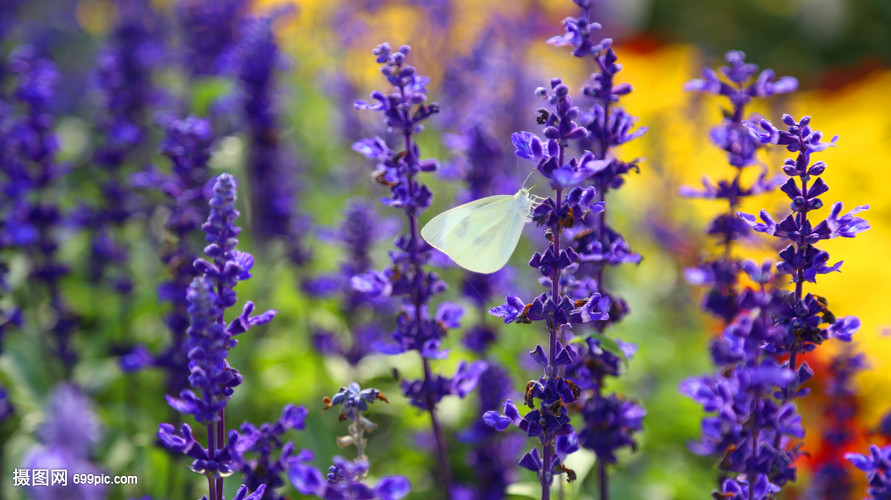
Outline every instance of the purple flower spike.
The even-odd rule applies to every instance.
[[[146,191],[143,196],[163,195],[168,214],[164,227],[173,244],[160,256],[168,271],[167,279],[158,288],[159,300],[171,305],[164,321],[172,336],[170,344],[156,354],[152,365],[164,369],[167,376],[167,394],[180,394],[188,385],[188,330],[190,322],[187,295],[193,279],[201,274],[192,263],[196,260],[200,239],[202,221],[206,219],[209,170],[208,164],[214,137],[211,132],[209,121],[192,115],[184,119],[164,118],[165,136],[160,147],[172,165],[171,174],[165,174],[153,166],[130,177],[132,186]],[[121,359],[122,367],[132,367],[143,354],[143,347],[135,346],[132,351]]]
[[[205,253],[210,260],[196,259],[194,269],[201,274],[193,279],[186,295],[190,324],[188,328],[188,362],[190,390],[181,391],[178,398],[167,396],[168,403],[179,412],[193,415],[196,421],[207,427],[208,447],[204,447],[195,440],[188,425],[184,424],[178,436],[170,424],[161,424],[158,434],[161,445],[194,458],[190,469],[207,477],[214,486],[210,490],[213,500],[222,500],[224,478],[240,468],[244,473],[246,489],[239,490],[240,497],[281,499],[274,490],[284,484],[281,478],[293,449],[290,443],[283,446],[281,456],[274,460],[269,457],[273,447],[281,446],[279,436],[289,428],[302,425],[295,411],[286,406],[282,421],[274,425],[265,424],[258,429],[246,423],[239,432],[225,429],[225,408],[236,387],[242,383],[242,375],[227,362],[228,351],[238,343],[233,336],[270,321],[276,313],[272,310],[253,317],[254,303],[247,302],[241,314],[227,326],[225,319],[227,309],[238,302],[234,286],[239,282],[248,279],[254,262],[250,255],[236,250],[240,228],[234,225],[239,213],[234,207],[237,196],[235,179],[228,174],[221,174],[214,183],[210,214],[206,223],[202,225],[208,242]],[[258,461],[246,461],[244,453],[251,451],[260,454]],[[255,491],[247,496],[248,489]],[[269,489],[268,495],[262,485]]]
[[[825,205],[821,198],[830,188],[820,176],[828,166],[821,161],[811,163],[811,155],[836,145],[837,137],[824,142],[822,133],[812,128],[809,116],[798,120],[784,114],[785,131],[762,119],[757,125],[742,122],[744,105],[753,99],[793,90],[795,83],[790,77],[777,80],[769,69],[755,76],[758,67],[745,63],[743,54],[733,51],[727,55],[728,66],[721,70],[730,83],[722,82],[714,72],[706,71],[704,80],[695,81],[689,88],[728,96],[733,106],[722,126],[711,134],[716,143],[728,152],[730,164],[739,170],[733,181],[706,182],[706,197],[727,199],[730,212],[717,218],[708,231],[720,239],[725,258],[705,263],[692,275],[694,280],[714,287],[706,294],[705,308],[725,320],[724,334],[712,343],[711,355],[719,370],[713,375],[691,379],[682,384],[681,391],[701,404],[709,414],[702,422],[702,439],[691,448],[697,453],[715,456],[727,479],[715,495],[725,498],[772,498],[787,483],[796,479],[796,459],[803,453],[801,440],[805,435],[794,399],[806,396],[810,390],[801,386],[815,375],[807,363],[798,364],[798,355],[811,351],[831,337],[848,343],[861,324],[855,317],[836,318],[825,299],[803,291],[805,282],[816,282],[817,276],[838,271],[843,263],[831,261],[829,253],[814,246],[822,240],[838,237],[852,237],[869,228],[869,223],[855,215],[869,207],[863,206],[841,216],[841,203],[834,204],[827,219],[818,223],[811,221],[812,213]],[[755,151],[763,144],[782,145],[796,156],[785,160],[781,170],[789,178],[778,187],[789,199],[791,214],[778,221],[764,209],[757,216],[735,211],[744,197],[764,191],[779,183],[763,181],[764,175],[749,188],[741,186],[741,169],[755,163]],[[773,273],[769,262],[760,265],[730,258],[733,242],[746,235],[749,228],[780,240],[779,260]],[[837,464],[819,470],[811,497],[848,497]],[[752,289],[742,289],[736,278],[743,271],[757,284]],[[777,274],[785,274],[794,285],[792,290],[781,289]],[[789,355],[788,362],[778,363],[776,355]],[[849,424],[841,423],[826,428],[843,429]]]
[[[400,476],[384,476],[373,487],[365,483],[370,466],[365,451],[367,441],[366,434],[374,430],[377,426],[362,414],[369,409],[369,404],[379,400],[388,402],[387,398],[376,389],[370,388],[363,389],[354,381],[346,387],[342,387],[335,395],[324,399],[325,410],[337,406],[341,406],[339,420],[350,422],[348,435],[337,438],[338,444],[341,448],[352,445],[356,446],[358,456],[353,462],[339,456],[333,457],[333,465],[329,467],[327,475],[324,480],[322,474],[315,468],[301,463],[307,460],[293,460],[289,472],[290,480],[300,492],[326,499],[340,498],[390,499],[397,500],[407,495],[411,486],[407,478]]]
[[[308,218],[294,209],[301,189],[299,179],[300,165],[294,152],[289,149],[281,138],[284,132],[277,114],[278,70],[285,65],[276,38],[275,24],[295,11],[294,5],[284,5],[263,16],[246,20],[242,24],[240,37],[231,57],[241,92],[237,99],[241,109],[241,123],[248,133],[246,176],[251,195],[252,230],[261,242],[278,241],[283,243],[289,259],[296,265],[303,265],[311,257],[302,240],[309,227]]]
[[[91,457],[94,453],[94,447],[98,444],[101,430],[98,421],[91,407],[92,403],[80,389],[72,385],[62,384],[53,389],[43,422],[38,432],[39,443],[28,450],[20,467],[30,469],[65,469],[82,471],[89,474],[104,474],[109,473],[92,462]],[[67,484],[40,485],[33,483],[27,489],[29,498],[41,500],[54,500],[60,498],[79,498],[87,500],[99,500],[108,497],[108,488],[102,485],[77,484],[72,482],[69,477]]]
[[[548,39],[549,45],[573,47],[573,55],[590,60],[596,67],[590,83],[583,88],[583,96],[591,99],[590,107],[581,108],[573,101],[569,87],[559,78],[551,78],[548,88],[538,87],[534,94],[548,103],[538,110],[539,133],[518,132],[510,136],[518,157],[532,162],[536,171],[548,179],[551,193],[533,208],[530,219],[544,231],[548,246],[534,253],[528,264],[540,272],[539,282],[547,289],[528,304],[513,294],[508,294],[505,303],[489,309],[491,315],[503,318],[505,323],[537,323],[548,333],[548,342],[537,345],[529,354],[544,373],[527,383],[523,401],[531,410],[522,416],[510,400],[504,406],[504,415],[491,410],[483,414],[484,423],[500,432],[513,424],[539,443],[521,458],[519,466],[536,472],[541,488],[542,499],[549,499],[555,476],[571,481],[577,476],[565,463],[569,455],[595,440],[581,441],[572,424],[566,408],[578,408],[607,397],[601,391],[605,376],[618,376],[620,363],[633,353],[633,347],[602,335],[603,330],[629,312],[626,302],[605,290],[604,277],[608,266],[639,262],[641,258],[607,222],[606,193],[622,186],[628,173],[638,171],[637,161],[626,162],[614,157],[613,148],[643,135],[647,127],[636,127],[636,119],[618,105],[619,100],[633,90],[629,84],[614,82],[621,68],[610,40],[592,38],[601,25],[590,20],[591,0],[575,0],[582,14],[564,20],[564,34]],[[606,477],[607,451],[634,444],[630,436],[641,428],[641,419],[635,414],[609,427],[606,434],[617,443],[610,449],[596,446],[601,477]],[[573,337],[586,335],[586,323],[598,333],[584,340]],[[572,328],[571,345],[561,345]],[[600,422],[592,418],[589,425],[600,426]],[[614,352],[601,349],[601,342]],[[574,157],[571,151],[582,150]]]
[[[70,272],[58,255],[61,244],[60,232],[68,216],[58,201],[63,178],[69,168],[56,159],[60,141],[55,133],[54,100],[59,74],[51,61],[41,57],[36,47],[21,45],[11,51],[8,61],[0,61],[0,75],[10,77],[0,104],[0,182],[3,188],[2,219],[0,234],[0,249],[4,250],[3,261],[0,265],[0,287],[6,293],[9,249],[27,262],[29,285],[39,287],[43,294],[42,299],[48,306],[45,321],[49,335],[47,339],[49,351],[61,362],[65,377],[69,378],[78,356],[71,344],[71,337],[79,328],[80,319],[71,309],[61,291],[61,281]],[[119,248],[111,240],[100,237],[92,244],[117,255]],[[0,316],[14,320],[22,317],[15,310],[9,311],[3,309]],[[4,11],[4,16],[16,17]]]
[[[446,285],[436,274],[427,270],[426,265],[432,257],[432,247],[420,238],[418,226],[419,215],[432,204],[433,194],[429,187],[419,182],[420,174],[436,171],[440,167],[435,159],[422,159],[415,135],[423,131],[423,122],[438,114],[440,109],[437,103],[428,103],[427,92],[428,78],[420,75],[408,62],[411,47],[403,46],[394,51],[386,42],[372,50],[382,74],[391,88],[388,93],[376,91],[371,94],[371,102],[358,100],[353,104],[356,109],[380,113],[389,131],[397,134],[404,147],[403,151],[391,151],[383,138],[365,138],[354,142],[353,149],[376,163],[372,176],[380,184],[389,188],[389,195],[381,200],[384,205],[401,211],[405,217],[408,229],[407,234],[398,236],[395,242],[396,249],[390,251],[391,266],[386,270],[357,272],[350,282],[356,291],[374,298],[397,297],[401,299],[401,309],[390,337],[391,342],[377,341],[373,343],[379,351],[390,354],[416,350],[421,358],[424,376],[418,380],[402,380],[402,391],[412,404],[429,413],[436,441],[437,457],[445,497],[452,497],[451,470],[447,459],[446,444],[438,420],[436,405],[444,396],[453,394],[463,397],[476,386],[486,363],[461,364],[452,379],[433,373],[430,361],[445,358],[449,352],[442,348],[442,341],[449,330],[457,327],[464,311],[454,304],[442,304],[434,315],[430,313],[429,302],[435,296],[446,290]],[[364,471],[354,472],[355,463],[349,467],[336,463],[328,478],[330,484],[353,484],[354,478],[364,476]],[[393,488],[393,499],[401,493],[401,488]]]
[[[308,450],[297,452],[293,442],[283,442],[283,435],[290,430],[301,430],[305,428],[305,422],[308,412],[306,408],[288,404],[283,409],[278,421],[271,423],[265,423],[257,427],[248,422],[244,422],[239,429],[236,447],[237,455],[235,466],[244,476],[244,487],[259,492],[262,487],[268,488],[265,498],[276,500],[284,500],[284,496],[277,491],[285,484],[284,478],[292,463],[311,458],[312,453]],[[255,456],[249,459],[249,455]]]
[[[92,77],[99,99],[101,112],[97,125],[102,137],[92,155],[92,163],[97,167],[91,176],[103,194],[98,204],[80,207],[77,222],[93,232],[88,268],[91,281],[100,282],[126,295],[132,292],[133,284],[128,268],[129,250],[121,232],[124,225],[130,216],[147,208],[141,198],[127,182],[131,165],[142,162],[145,157],[144,143],[149,142],[149,120],[153,107],[161,104],[161,92],[153,83],[153,78],[160,68],[166,54],[159,15],[147,0],[130,0],[116,5],[116,20],[107,44],[99,52]]]
[[[869,485],[869,494],[874,498],[887,498],[891,493],[891,445],[881,448],[873,444],[869,449],[869,455],[863,455],[852,453],[845,454],[845,458],[852,464],[859,469],[867,473],[867,478]]]

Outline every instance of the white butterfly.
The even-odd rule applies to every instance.
[[[523,188],[514,195],[499,195],[482,198],[453,208],[434,217],[421,229],[421,235],[430,245],[446,254],[460,266],[471,271],[484,274],[493,273],[504,267],[517,246],[525,223],[529,218],[532,209],[540,202],[540,198],[530,194],[528,189]]]

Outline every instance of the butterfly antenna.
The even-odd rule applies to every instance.
[[[521,175],[520,158],[515,156],[514,157],[515,161],[516,177],[517,179]]]
[[[533,174],[535,171],[534,167],[529,173],[523,182],[523,184],[521,185],[525,186],[529,179]]]
[[[464,270],[459,267],[458,269],[460,270],[462,274],[463,280],[474,292],[480,299],[482,303],[486,303],[486,298],[481,293],[473,284],[468,278],[467,274]]]

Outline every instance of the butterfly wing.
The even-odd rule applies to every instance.
[[[438,215],[425,225],[421,232],[422,236],[433,246],[446,254],[462,267],[474,272],[489,274],[500,269],[506,264],[517,244],[526,218],[526,210],[514,195],[498,195],[484,198],[459,206]]]

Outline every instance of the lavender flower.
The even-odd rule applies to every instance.
[[[512,401],[505,402],[503,415],[491,410],[484,414],[484,422],[498,430],[504,430],[513,423],[529,436],[538,438],[541,448],[534,447],[521,459],[519,466],[536,472],[542,488],[542,499],[549,498],[554,475],[566,473],[569,481],[574,480],[575,473],[564,464],[566,457],[578,449],[579,442],[567,411],[567,405],[576,402],[581,395],[580,387],[560,374],[560,368],[572,364],[578,354],[572,346],[564,347],[558,339],[566,338],[563,330],[573,325],[607,320],[610,301],[599,294],[573,298],[567,295],[563,279],[565,271],[579,261],[579,256],[571,246],[561,247],[561,235],[587,216],[603,211],[603,203],[594,201],[597,195],[595,188],[574,186],[608,165],[610,160],[596,161],[591,151],[567,160],[567,150],[571,141],[577,142],[588,136],[587,130],[574,121],[581,113],[569,96],[569,88],[559,79],[551,79],[551,92],[542,88],[536,89],[536,94],[547,99],[552,108],[540,110],[546,141],[529,132],[515,133],[512,137],[517,156],[533,161],[537,170],[549,180],[553,195],[533,208],[532,219],[537,225],[546,227],[545,236],[550,244],[544,253],[535,252],[529,265],[539,270],[548,289],[529,304],[512,294],[508,294],[506,303],[490,310],[491,314],[504,318],[505,322],[529,323],[543,321],[548,333],[548,350],[538,346],[530,353],[533,360],[543,368],[543,375],[527,384],[523,402],[533,410],[522,416]]]
[[[586,132],[579,145],[591,154],[595,168],[584,176],[593,186],[597,195],[596,202],[603,206],[610,191],[620,188],[629,172],[638,171],[637,160],[626,162],[616,157],[612,149],[646,134],[647,127],[635,127],[636,118],[628,113],[618,104],[621,98],[632,91],[631,84],[614,82],[621,68],[609,38],[599,39],[593,35],[602,27],[590,19],[593,0],[574,0],[582,10],[580,17],[568,17],[563,21],[564,33],[547,41],[556,46],[573,46],[573,55],[579,58],[592,57],[596,70],[582,92],[594,102],[578,117]],[[579,433],[580,445],[595,450],[598,460],[601,499],[608,498],[607,464],[615,462],[614,450],[623,447],[636,448],[632,433],[642,430],[643,408],[614,394],[608,396],[603,392],[606,376],[619,376],[617,361],[619,356],[626,358],[635,350],[635,346],[604,337],[600,339],[590,338],[578,351],[575,364],[560,369],[565,375],[574,377],[578,384],[588,390],[582,394],[581,411],[587,427]],[[600,307],[609,310],[608,318],[591,318],[599,336],[609,326],[621,320],[630,310],[626,301],[608,289],[606,282],[606,267],[640,262],[641,256],[633,251],[622,235],[608,223],[606,210],[600,209],[581,216],[571,214],[579,220],[568,232],[568,237],[579,258],[576,266],[563,277],[563,286],[579,294],[599,297]],[[609,345],[615,352],[604,350]]]
[[[759,476],[755,483],[751,485],[746,477],[741,477],[737,479],[727,479],[722,483],[720,491],[716,493],[721,499],[725,498],[731,500],[745,500],[753,498],[765,499],[770,498],[774,494],[780,491],[780,488],[768,482],[765,476]]]
[[[304,291],[314,296],[325,297],[338,293],[342,294],[342,311],[350,336],[348,343],[341,340],[333,333],[321,328],[314,328],[313,341],[317,349],[324,354],[343,356],[353,367],[373,351],[373,346],[384,340],[386,327],[378,318],[393,310],[386,297],[374,296],[352,289],[351,277],[372,271],[371,248],[375,241],[388,233],[388,221],[379,218],[371,204],[362,200],[351,200],[345,209],[342,223],[338,229],[330,234],[330,238],[344,247],[347,254],[342,258],[339,272],[335,274],[324,274],[305,281],[302,285]],[[369,311],[376,312],[369,319]]]
[[[845,458],[851,462],[857,468],[867,473],[867,478],[869,486],[869,493],[872,499],[885,500],[891,498],[891,446],[886,446],[881,448],[875,445],[871,445],[869,449],[869,455],[864,455],[853,453],[846,454]]]
[[[265,486],[265,490],[257,499],[268,500],[285,500],[276,490],[285,484],[283,477],[291,463],[297,463],[311,459],[311,452],[304,450],[295,453],[295,446],[292,442],[282,443],[282,437],[288,430],[301,430],[305,428],[305,420],[308,412],[305,408],[288,404],[283,409],[280,419],[273,423],[264,423],[259,428],[247,422],[242,424],[237,445],[239,467],[244,477],[244,485],[249,489],[260,493],[260,486]],[[249,460],[245,457],[246,452],[255,454],[256,458]],[[273,452],[278,452],[276,457]]]
[[[333,458],[334,465],[329,468],[327,479],[323,482],[321,473],[313,467],[298,462],[291,466],[289,473],[292,482],[301,493],[314,495],[320,498],[354,498],[392,500],[397,500],[407,495],[410,489],[410,482],[404,476],[387,476],[380,479],[373,488],[363,483],[369,471],[369,463],[365,453],[367,441],[365,434],[374,430],[378,426],[363,415],[375,401],[389,402],[381,392],[373,388],[362,389],[356,382],[342,388],[333,396],[324,398],[324,411],[340,405],[339,420],[349,422],[348,435],[337,438],[338,446],[342,448],[352,445],[356,446],[358,456],[353,462],[338,456]]]
[[[841,237],[850,238],[870,228],[866,221],[855,215],[869,208],[869,205],[860,206],[841,216],[842,202],[835,202],[825,220],[816,224],[809,219],[808,212],[821,208],[824,204],[819,197],[829,189],[820,176],[827,166],[821,161],[810,164],[810,156],[836,144],[837,136],[829,142],[821,142],[822,133],[810,127],[810,117],[805,117],[797,122],[789,115],[784,115],[783,121],[789,129],[779,130],[766,120],[761,121],[760,130],[750,124],[752,132],[764,143],[780,144],[798,156],[794,159],[787,159],[782,170],[790,177],[781,189],[790,199],[792,213],[777,224],[765,209],[760,212],[761,223],[751,214],[739,213],[740,218],[755,230],[775,237],[790,244],[778,254],[782,260],[776,266],[780,273],[789,275],[795,286],[794,292],[784,292],[778,298],[777,325],[786,330],[779,342],[770,344],[769,349],[778,354],[790,354],[789,367],[794,371],[799,370],[795,360],[798,354],[811,351],[824,340],[835,337],[849,343],[853,334],[859,329],[860,321],[855,317],[836,318],[828,309],[825,299],[802,292],[805,281],[815,283],[818,275],[838,271],[843,262],[829,263],[829,254],[814,245],[820,241]],[[787,397],[793,397],[800,383],[794,380],[786,392]]]
[[[238,344],[235,336],[270,321],[277,313],[271,310],[252,317],[254,304],[248,300],[240,314],[229,323],[225,323],[225,310],[236,303],[237,297],[233,287],[239,282],[251,278],[252,255],[235,250],[240,229],[234,223],[240,213],[234,208],[236,196],[236,181],[228,174],[220,174],[214,185],[214,195],[210,201],[211,213],[203,227],[209,243],[204,252],[211,260],[197,259],[194,265],[201,274],[192,281],[187,298],[191,323],[189,329],[189,382],[194,390],[183,390],[177,398],[167,396],[168,403],[179,412],[193,415],[196,420],[207,428],[208,447],[201,446],[194,438],[189,424],[183,424],[178,434],[171,424],[160,424],[158,436],[164,446],[173,451],[179,451],[193,458],[192,470],[207,477],[210,500],[222,500],[224,478],[243,462],[240,452],[252,447],[234,429],[226,433],[225,422],[225,408],[235,389],[242,381],[241,374],[227,363],[228,350]]]
[[[324,399],[324,411],[336,406],[340,406],[339,421],[349,421],[348,435],[338,438],[338,444],[341,448],[351,445],[355,445],[357,450],[357,459],[366,460],[365,452],[366,442],[365,433],[373,431],[378,426],[366,418],[362,414],[369,409],[369,405],[379,400],[389,403],[387,399],[379,390],[372,388],[362,389],[357,383],[353,382],[346,387],[342,387],[333,397]]]
[[[774,356],[764,350],[764,345],[776,340],[781,334],[773,324],[770,312],[772,297],[769,292],[746,290],[741,296],[745,309],[725,330],[722,337],[715,340],[711,349],[713,360],[721,369],[716,374],[687,380],[681,385],[681,392],[703,405],[706,411],[715,415],[704,418],[702,425],[703,435],[700,442],[690,447],[695,453],[720,457],[719,468],[738,473],[729,483],[724,483],[724,493],[729,493],[728,488],[741,494],[744,489],[748,499],[763,499],[787,482],[795,479],[794,461],[798,455],[797,448],[788,448],[789,438],[803,438],[804,432],[794,404],[773,397],[793,379],[793,374],[785,367],[778,364]],[[754,482],[755,488],[743,488],[745,481]]]
[[[132,351],[121,358],[120,363],[124,371],[133,371],[149,366],[155,366],[165,369],[167,376],[167,389],[169,393],[178,394],[186,387],[188,369],[187,348],[187,332],[189,321],[187,294],[192,281],[200,274],[193,264],[197,257],[198,237],[203,218],[204,208],[208,202],[204,187],[209,179],[208,164],[213,138],[208,120],[190,116],[182,120],[172,119],[165,124],[165,137],[162,143],[162,150],[172,163],[172,173],[164,174],[154,168],[132,175],[132,182],[136,187],[159,192],[163,195],[168,211],[164,226],[170,240],[161,257],[168,270],[170,279],[159,286],[158,295],[161,301],[170,303],[171,307],[164,321],[171,333],[171,342],[155,357],[145,346],[136,346]]]
[[[94,77],[103,113],[100,124],[103,140],[94,155],[94,161],[114,178],[134,148],[138,148],[147,135],[146,124],[151,105],[158,103],[159,93],[153,82],[153,73],[158,69],[165,54],[159,18],[147,0],[128,0],[117,4],[118,20],[107,44],[98,55]],[[127,200],[113,200],[121,203]]]
[[[93,155],[93,164],[97,166],[96,179],[102,193],[100,205],[85,208],[80,215],[80,223],[93,231],[89,268],[90,279],[95,282],[106,281],[121,294],[129,294],[132,288],[132,281],[127,268],[128,256],[126,245],[119,234],[128,217],[139,208],[135,194],[126,183],[126,165],[134,151],[139,151],[147,136],[146,123],[151,105],[158,101],[158,92],[152,83],[152,74],[160,64],[164,49],[158,32],[160,20],[146,0],[129,0],[117,3],[118,19],[108,44],[98,55],[94,78],[101,99],[102,115],[98,127],[103,139]]]
[[[0,249],[13,248],[25,255],[29,261],[31,278],[45,288],[47,301],[53,314],[48,318],[50,335],[49,348],[61,361],[66,374],[70,374],[78,356],[71,347],[70,338],[78,326],[79,318],[70,310],[61,293],[60,281],[70,271],[59,259],[58,252],[61,242],[60,229],[66,217],[54,201],[58,199],[58,181],[68,168],[54,160],[58,147],[58,140],[53,128],[55,124],[51,110],[58,74],[53,63],[39,56],[36,49],[30,46],[19,46],[11,54],[9,67],[15,77],[10,99],[0,98],[0,128],[3,151],[0,155],[4,177],[2,202],[0,209],[3,217]]]
[[[351,462],[341,457],[333,457],[333,464],[330,468],[324,483],[320,474],[316,469],[307,466],[292,468],[291,479],[297,489],[303,494],[310,494],[322,498],[355,498],[389,500],[397,500],[404,497],[408,494],[410,487],[407,479],[401,476],[384,476],[372,487],[364,484],[363,480],[368,474],[368,464],[364,461]],[[306,471],[313,470],[314,474]]]
[[[383,352],[393,354],[413,350],[421,354],[424,373],[423,380],[403,381],[402,388],[413,404],[429,412],[436,442],[438,464],[446,497],[451,497],[451,473],[446,442],[436,414],[436,402],[449,393],[463,397],[475,386],[483,365],[479,362],[459,367],[458,373],[451,379],[433,374],[428,360],[444,358],[448,353],[440,347],[447,330],[458,327],[463,310],[454,304],[442,303],[432,318],[428,312],[428,302],[433,296],[443,292],[447,286],[433,273],[425,270],[424,265],[429,260],[432,248],[419,236],[418,217],[431,204],[432,194],[428,187],[418,182],[417,175],[421,172],[433,172],[438,166],[435,159],[422,160],[414,136],[423,129],[421,123],[439,111],[439,105],[427,103],[426,89],[429,79],[418,75],[414,67],[405,63],[411,47],[403,46],[395,52],[385,42],[374,50],[377,62],[383,64],[381,71],[393,87],[392,93],[373,92],[371,96],[376,103],[356,101],[356,108],[382,112],[388,127],[402,136],[404,150],[398,153],[391,150],[381,137],[359,140],[352,148],[378,164],[373,176],[379,183],[390,187],[390,196],[381,200],[385,205],[403,210],[407,220],[408,235],[399,236],[396,241],[397,250],[390,253],[393,266],[383,272],[373,271],[355,276],[351,281],[356,290],[374,296],[403,296],[403,310],[397,319],[397,326],[392,335],[393,344],[381,346]]]
[[[712,359],[722,369],[714,376],[688,380],[681,389],[716,415],[703,420],[703,441],[693,449],[697,452],[721,456],[720,468],[738,473],[734,485],[746,480],[756,486],[746,490],[749,499],[766,497],[796,478],[795,459],[802,453],[796,440],[804,437],[800,416],[791,400],[809,393],[800,386],[814,374],[807,363],[797,365],[797,355],[812,350],[826,339],[835,337],[848,342],[861,323],[854,317],[835,318],[824,298],[802,293],[804,281],[816,281],[816,276],[837,270],[841,263],[827,267],[829,255],[813,246],[821,240],[842,236],[850,237],[869,228],[867,222],[853,215],[868,207],[861,207],[844,216],[839,216],[841,205],[837,204],[824,222],[813,224],[808,217],[809,212],[823,206],[819,197],[829,189],[819,177],[827,166],[821,162],[810,164],[810,155],[835,144],[821,142],[822,134],[809,128],[809,117],[797,122],[787,115],[783,118],[789,130],[780,131],[763,119],[760,128],[749,125],[753,135],[765,143],[781,144],[798,154],[796,159],[787,159],[783,170],[790,178],[781,189],[789,196],[793,213],[778,224],[763,210],[760,223],[754,216],[740,213],[740,218],[756,230],[784,239],[791,244],[779,253],[782,261],[775,266],[779,273],[791,276],[795,291],[778,290],[768,291],[766,286],[773,282],[769,262],[761,266],[746,262],[742,267],[761,290],[746,290],[739,295],[738,315],[712,347]],[[777,354],[790,354],[789,361],[780,365],[776,359]]]
[[[282,134],[276,115],[276,71],[283,64],[273,28],[276,21],[293,12],[293,8],[281,8],[264,17],[248,20],[235,51],[236,72],[241,88],[241,103],[243,119],[249,134],[248,159],[247,171],[251,195],[251,213],[258,238],[264,241],[279,238],[285,242],[289,256],[294,263],[301,264],[309,257],[302,241],[302,237],[306,230],[307,222],[303,216],[295,212],[296,193],[298,189],[295,158],[285,149],[280,138]]]
[[[728,51],[724,57],[728,65],[719,69],[727,81],[722,80],[714,70],[705,67],[702,78],[690,81],[685,86],[686,90],[725,96],[730,102],[730,109],[725,110],[722,123],[713,128],[710,135],[712,142],[727,153],[729,163],[735,170],[733,178],[716,181],[704,178],[702,191],[685,186],[681,191],[681,195],[709,199],[726,200],[728,211],[716,217],[707,230],[722,247],[720,256],[705,259],[697,268],[687,270],[687,280],[696,285],[709,285],[703,304],[705,310],[723,319],[726,326],[739,312],[737,276],[742,272],[742,262],[732,257],[732,246],[734,242],[750,234],[750,228],[734,214],[744,199],[774,189],[777,184],[763,172],[749,187],[742,184],[743,170],[759,165],[755,154],[762,145],[748,130],[744,122],[746,106],[754,99],[792,92],[797,89],[798,81],[792,77],[775,78],[775,73],[769,69],[758,72],[758,66],[745,62],[745,54],[740,51]]]
[[[33,475],[36,469],[49,470],[65,469],[73,473],[100,474],[104,472],[90,460],[94,447],[99,443],[101,430],[99,422],[92,410],[90,401],[78,387],[67,384],[62,384],[55,388],[51,397],[44,421],[38,432],[40,445],[29,451],[24,462],[24,468],[29,469]],[[28,491],[31,499],[46,500],[63,498],[75,500],[101,500],[107,497],[107,488],[103,485],[75,484],[69,475],[68,483],[64,485],[52,481],[50,486],[36,486],[32,476]]]
[[[682,188],[681,195],[726,200],[729,209],[710,224],[708,231],[721,247],[720,255],[705,259],[698,267],[686,270],[686,277],[692,284],[709,286],[702,308],[725,321],[723,337],[713,340],[711,351],[713,360],[720,370],[717,374],[684,381],[680,391],[704,405],[706,411],[717,413],[703,420],[703,438],[693,448],[693,452],[722,457],[719,467],[739,474],[724,482],[720,493],[732,498],[766,498],[779,490],[784,483],[795,478],[793,463],[798,454],[797,448],[787,449],[789,439],[803,437],[803,431],[794,405],[771,396],[794,376],[777,363],[773,356],[763,350],[764,345],[775,340],[779,334],[773,320],[774,300],[767,288],[773,279],[769,260],[761,266],[732,257],[733,242],[749,235],[749,227],[734,214],[744,198],[774,189],[777,184],[763,172],[748,188],[741,183],[744,169],[757,165],[756,153],[762,144],[748,132],[744,121],[745,107],[751,100],[794,91],[798,82],[792,77],[776,78],[772,70],[759,71],[756,65],[745,62],[745,53],[730,50],[724,57],[728,65],[719,70],[728,81],[722,81],[716,72],[708,68],[703,70],[703,78],[687,83],[686,90],[710,93],[729,98],[731,108],[725,111],[723,122],[711,130],[711,140],[728,154],[728,163],[736,170],[733,179],[719,181],[703,180],[704,189],[700,191],[687,187]],[[760,290],[739,290],[738,276],[745,271],[760,286]]]

